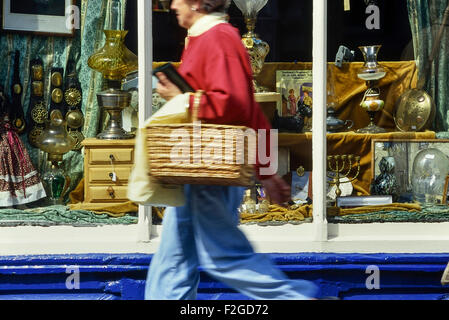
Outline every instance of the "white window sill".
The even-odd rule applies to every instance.
[[[240,227],[245,233],[257,252],[278,253],[325,252],[342,253],[346,252],[359,253],[438,253],[449,252],[449,222],[444,223],[379,223],[352,225],[346,224],[327,224],[329,236],[327,240],[321,241],[316,240],[317,229],[319,225],[311,223],[296,225],[271,226],[245,225]],[[161,226],[153,226],[150,241],[141,241],[146,238],[142,233],[142,229],[136,224],[126,226],[78,227],[63,226],[47,227],[20,227],[2,228],[0,236],[0,255],[57,254],[108,253],[112,254],[131,253],[142,253],[151,254],[156,252],[160,242]]]

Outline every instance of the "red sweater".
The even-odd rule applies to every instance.
[[[269,137],[269,130],[271,126],[254,97],[253,79],[249,56],[241,41],[239,31],[228,23],[222,23],[195,37],[189,37],[188,44],[182,55],[181,64],[178,70],[195,90],[201,89],[205,91],[200,104],[198,118],[209,123],[246,126],[255,129],[267,129],[267,137]],[[256,169],[257,175],[261,180],[269,176],[260,176]],[[190,109],[193,104],[193,97],[190,98]],[[269,139],[267,139],[267,152],[269,152]],[[257,160],[256,168],[260,166]],[[269,163],[263,166],[268,167]]]

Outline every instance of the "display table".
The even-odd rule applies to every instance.
[[[371,143],[372,139],[435,139],[435,132],[431,131],[419,132],[393,132],[377,134],[362,134],[351,131],[349,132],[327,134],[327,155],[334,155],[353,154],[361,157],[360,164],[360,173],[357,179],[353,183],[354,189],[354,194],[363,195],[368,195],[372,176],[371,171]],[[307,172],[312,170],[312,133],[308,132],[303,134],[289,133],[280,133],[278,143],[279,147],[288,147],[290,151],[290,164],[291,170],[296,170],[299,166],[303,166]]]

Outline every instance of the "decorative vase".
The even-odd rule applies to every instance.
[[[249,54],[251,62],[251,66],[254,78],[256,78],[260,73],[263,67],[265,59],[270,50],[269,44],[260,39],[255,32],[255,27],[257,20],[257,14],[266,4],[269,0],[234,0],[235,4],[241,11],[244,17],[247,31],[242,37],[242,41]],[[269,90],[259,85],[255,79],[253,80],[255,91],[258,92],[265,92]]]
[[[50,168],[45,171],[42,177],[42,180],[47,196],[46,202],[52,205],[64,205],[64,198],[69,188],[70,184],[70,177],[65,174],[64,170],[59,167],[59,162],[55,161],[51,163]]]
[[[375,179],[371,185],[370,192],[373,195],[392,195],[393,201],[396,202],[399,197],[399,187],[394,173],[395,169],[395,161],[394,157],[390,156],[383,156],[379,164],[380,173]]]

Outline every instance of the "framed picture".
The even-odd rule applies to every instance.
[[[54,36],[73,36],[74,31],[73,27],[75,23],[74,19],[79,19],[79,10],[75,10],[73,6],[77,0],[3,0],[2,7],[2,27],[3,31],[30,33]]]
[[[312,97],[312,70],[276,70],[276,91],[281,94],[281,102],[278,101],[277,108],[279,116],[294,116],[297,112],[298,103],[303,103],[311,108],[313,100]]]
[[[435,148],[443,152],[447,156],[449,156],[449,139],[391,139],[372,139],[371,144],[372,161],[371,162],[371,178],[374,179],[380,174],[379,163],[384,156],[393,155],[395,160],[395,168],[394,173],[399,186],[400,194],[411,192],[411,182],[413,167],[413,162],[416,156],[422,149],[429,148]]]

